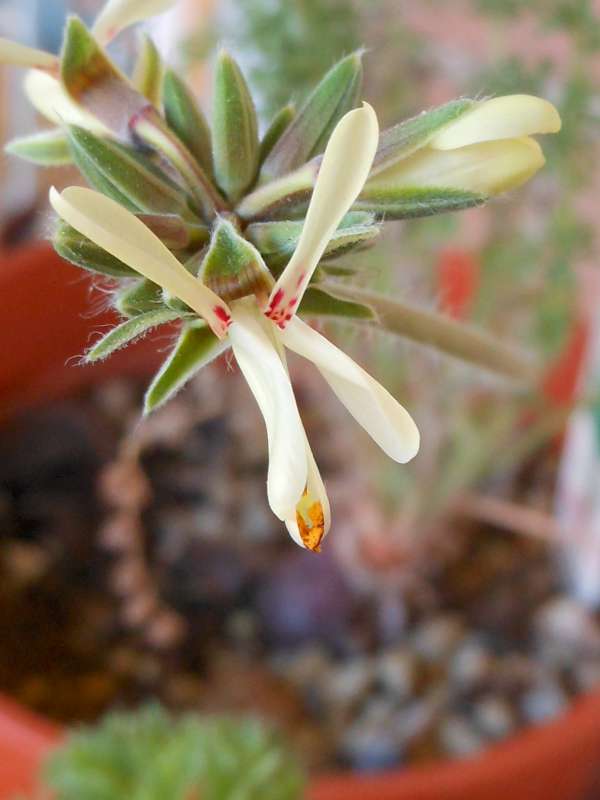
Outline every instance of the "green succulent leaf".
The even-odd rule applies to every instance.
[[[461,210],[484,204],[489,198],[485,195],[455,189],[428,187],[423,188],[413,187],[376,186],[370,187],[368,183],[352,209],[372,212],[378,219],[395,220],[424,217],[446,212]]]
[[[208,242],[210,238],[210,233],[207,226],[200,223],[192,223],[175,214],[143,214],[137,214],[139,219],[159,237],[167,247],[174,250],[183,249],[194,246],[199,246]]]
[[[427,145],[431,138],[446,125],[454,121],[473,108],[475,101],[467,99],[457,99],[418,115],[382,132],[380,136],[378,148],[374,159],[371,176],[375,175]]]
[[[236,202],[254,181],[257,173],[259,149],[257,116],[254,103],[245,80],[237,64],[229,54],[223,51],[218,56],[215,74],[213,119],[213,148],[214,172],[218,185],[232,201]]]
[[[104,359],[117,350],[124,347],[153,328],[180,318],[180,313],[169,309],[159,308],[138,315],[120,324],[104,336],[86,353],[85,358],[86,362],[93,362]]]
[[[124,197],[128,208],[153,214],[177,214],[190,217],[183,191],[164,174],[146,157],[130,148],[104,137],[100,137],[83,128],[71,126],[67,129],[74,160],[80,170],[92,187],[121,203]]]
[[[213,174],[211,132],[205,117],[185,83],[174,71],[169,69],[165,73],[162,89],[162,98],[165,117],[170,128],[187,148],[208,175]]]
[[[62,166],[72,163],[72,156],[67,136],[61,129],[54,129],[14,139],[5,146],[6,152],[38,165],[43,166]]]
[[[227,343],[221,342],[202,321],[194,321],[184,325],[175,347],[154,378],[146,393],[144,403],[144,413],[149,413],[165,403],[175,395],[195,373],[208,364],[229,347]]]
[[[129,134],[129,124],[133,116],[148,104],[147,98],[135,90],[129,81],[109,58],[90,32],[79,18],[71,15],[67,22],[61,57],[61,79],[66,90],[72,99],[94,115],[119,137],[126,139]]]
[[[374,320],[375,316],[372,310],[366,305],[337,298],[315,286],[307,289],[302,300],[299,311],[304,316],[322,316],[366,320]]]
[[[162,158],[166,159],[179,174],[185,183],[198,208],[207,220],[212,220],[218,211],[227,209],[227,204],[207,173],[187,147],[160,116],[153,107],[147,106],[144,110],[137,114],[130,127],[134,138],[159,153]]]
[[[259,150],[259,164],[262,165],[272,149],[296,116],[296,111],[295,106],[291,104],[287,104],[275,115],[264,134],[261,140]]]
[[[158,51],[150,36],[143,34],[139,54],[133,71],[133,84],[136,90],[148,100],[153,105],[158,107],[161,97],[161,89],[164,67]]]
[[[125,264],[99,247],[89,239],[64,222],[59,220],[53,239],[53,247],[61,257],[79,267],[91,272],[107,276],[112,278],[137,277],[137,273]]]
[[[158,285],[146,279],[142,279],[126,286],[115,293],[113,300],[113,305],[120,314],[125,317],[133,317],[146,312],[155,310],[162,305],[162,290]]]
[[[356,105],[359,97],[362,83],[362,52],[357,52],[342,59],[328,72],[309,97],[301,110],[276,143],[262,166],[261,175],[262,179],[270,179],[281,176],[292,171],[323,151],[334,127],[344,114]]]
[[[245,233],[247,237],[258,249],[270,268],[276,269],[287,262],[296,248],[304,223],[304,221],[288,220],[253,223],[248,226]],[[380,226],[374,224],[374,215],[364,212],[352,212],[347,214],[327,245],[323,258],[334,258],[354,249],[369,245],[379,236]]]
[[[222,298],[227,301],[243,297],[253,293],[269,293],[272,287],[272,278],[259,252],[254,245],[239,234],[234,225],[225,218],[221,218],[214,228],[210,246],[202,262],[199,275],[203,283],[210,288]]]

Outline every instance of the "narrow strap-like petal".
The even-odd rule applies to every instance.
[[[320,551],[322,541],[329,531],[331,526],[331,511],[326,489],[307,439],[305,445],[308,472],[306,490],[296,508],[296,513],[289,518],[285,520],[286,527],[293,540],[301,546],[316,552]]]
[[[274,287],[265,314],[283,329],[297,309],[314,271],[339,223],[359,194],[368,176],[377,147],[379,130],[376,116],[371,106],[365,103],[362,108],[354,110],[345,115],[333,131],[325,151],[298,245],[291,259]]]
[[[49,69],[53,70],[58,68],[59,60],[57,56],[50,53],[23,45],[4,38],[0,37],[0,63],[32,68],[39,69]]]
[[[233,323],[230,328],[229,337],[238,364],[259,406],[265,421],[269,447],[269,463],[267,487],[269,504],[274,513],[283,521],[294,517],[296,507],[305,490],[307,482],[307,461],[305,445],[306,440],[289,377],[274,342],[253,299],[232,302]]]
[[[389,457],[404,464],[415,456],[419,447],[419,432],[409,413],[378,383],[348,356],[317,332],[296,317],[281,335],[284,345],[315,364],[340,400],[354,417]]]
[[[75,125],[100,135],[106,134],[107,129],[99,120],[71,99],[59,81],[51,75],[35,68],[27,73],[24,80],[24,90],[30,102],[39,113],[51,122],[60,125]]]
[[[161,13],[169,9],[175,4],[176,0],[108,0],[98,17],[93,27],[93,32],[98,41],[102,44],[106,44],[127,27]]]
[[[154,233],[129,211],[111,199],[97,192],[81,187],[69,187],[59,194],[53,187],[50,192],[50,202],[61,218],[109,253],[186,303],[204,319],[219,338],[224,336],[231,319],[228,307],[220,298],[186,270]]]
[[[472,109],[444,127],[429,141],[429,146],[435,149],[446,150],[458,148],[477,143],[503,139],[511,139],[538,134],[555,133],[561,129],[561,119],[556,109],[549,101],[533,96],[521,94],[497,97],[477,103]]]

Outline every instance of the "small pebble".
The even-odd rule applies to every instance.
[[[466,757],[476,753],[484,746],[484,739],[473,724],[467,719],[460,716],[450,716],[443,720],[439,729],[439,734],[441,743],[445,751],[449,754],[456,757]]]
[[[449,664],[449,678],[463,688],[471,688],[485,680],[490,674],[493,664],[491,657],[486,647],[479,641],[473,638],[464,640],[452,655]]]
[[[409,649],[404,647],[382,653],[378,660],[376,668],[376,675],[383,688],[393,694],[398,698],[409,698],[415,685],[416,673],[416,663],[414,657]]]
[[[331,704],[346,706],[359,702],[369,691],[374,679],[375,671],[373,662],[367,658],[359,658],[330,671],[321,683],[324,699]]]
[[[402,753],[390,732],[378,725],[367,724],[361,719],[359,719],[343,733],[340,744],[340,755],[353,769],[362,772],[373,772],[393,768],[401,762]]]
[[[443,660],[454,648],[462,636],[463,628],[461,620],[456,615],[441,615],[422,624],[417,628],[413,637],[413,648],[421,657],[428,661],[435,662]]]
[[[515,714],[509,703],[502,698],[491,695],[481,697],[473,707],[473,716],[481,731],[488,737],[493,740],[499,740],[505,738],[513,732],[516,722]]]
[[[521,701],[522,712],[526,720],[531,723],[542,723],[558,716],[564,709],[568,701],[565,692],[554,682],[549,680],[536,686],[523,694]]]

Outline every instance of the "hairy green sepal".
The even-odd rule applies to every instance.
[[[47,131],[13,139],[5,147],[6,152],[40,166],[62,166],[72,163],[72,156],[67,136],[61,129],[53,129]]]
[[[287,220],[285,221],[262,222],[250,224],[246,230],[246,236],[256,246],[270,268],[276,269],[282,266],[289,260],[297,246],[304,225],[304,221]],[[352,250],[366,246],[374,242],[380,232],[380,226],[373,224],[374,216],[364,212],[351,212],[345,216],[326,247],[323,259],[334,258]]]
[[[135,89],[153,105],[158,107],[160,102],[164,68],[159,52],[150,37],[144,34],[142,38],[140,51],[134,69],[132,81]]]
[[[150,330],[163,324],[168,323],[180,318],[180,313],[169,309],[159,308],[138,315],[120,324],[104,336],[86,353],[85,358],[86,362],[93,362],[101,360],[109,356],[115,351],[124,347]]]
[[[344,114],[357,104],[362,84],[362,53],[357,52],[342,59],[329,71],[317,86],[295,118],[275,144],[262,167],[260,176],[264,179],[271,179],[285,174],[295,169],[323,151],[334,127]]]
[[[128,266],[101,248],[63,221],[59,221],[53,238],[53,246],[57,253],[63,258],[77,266],[91,272],[114,278],[137,277],[137,273]]]
[[[259,146],[257,117],[254,103],[245,80],[236,62],[227,52],[221,52],[218,57],[215,74],[213,118],[213,148],[214,172],[217,183],[231,201],[236,202],[251,185],[255,179],[258,167]]]
[[[234,225],[226,219],[220,218],[214,229],[210,246],[202,263],[199,276],[203,283],[226,301],[237,299],[251,294],[268,295],[272,286],[272,278],[259,252],[252,243],[242,237],[237,231]]]
[[[71,125],[68,130],[73,159],[92,187],[120,202],[125,198],[128,209],[159,214],[177,214],[190,217],[191,212],[187,206],[184,193],[145,156],[128,147],[106,138],[97,136],[86,129]]]
[[[483,204],[490,198],[486,195],[455,189],[428,187],[423,188],[415,187],[374,186],[370,188],[368,184],[354,205],[354,209],[372,212],[377,218],[388,220],[397,220],[430,216],[441,213],[466,209]]]
[[[63,85],[71,98],[95,116],[118,136],[127,139],[129,135],[129,124],[133,116],[148,104],[148,100],[138,92],[113,62],[109,58],[90,32],[79,18],[71,16],[67,22],[61,57],[61,77]]]
[[[174,71],[169,69],[165,73],[162,89],[162,98],[165,116],[168,125],[190,152],[208,175],[213,174],[211,132],[205,117],[185,83]]]
[[[144,413],[149,413],[165,403],[175,395],[195,373],[212,361],[227,348],[229,344],[219,341],[203,321],[195,320],[184,325],[175,347],[154,378],[146,393],[144,403]]]
[[[399,161],[404,159],[428,144],[432,137],[446,126],[473,108],[475,101],[467,99],[457,99],[429,111],[424,112],[418,115],[382,132],[371,172],[371,177],[386,169]]]

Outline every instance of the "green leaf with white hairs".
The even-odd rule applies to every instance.
[[[5,147],[5,152],[40,166],[62,166],[72,163],[72,156],[67,135],[59,128],[13,139]]]
[[[160,104],[164,67],[159,52],[151,38],[143,34],[140,49],[134,68],[132,81],[135,89],[157,108]]]
[[[84,128],[72,126],[67,129],[74,161],[91,186],[119,202],[126,197],[128,208],[154,214],[178,214],[182,216],[191,216],[183,192],[146,157],[129,148],[107,138],[97,136]]]
[[[340,299],[315,286],[311,286],[306,291],[302,300],[299,311],[304,316],[334,317],[339,318],[367,320],[374,320],[375,316],[372,310],[366,305]]]
[[[146,279],[142,279],[128,285],[116,292],[113,298],[113,305],[122,316],[129,317],[133,317],[143,313],[156,310],[163,304],[162,291],[158,285]]]
[[[177,393],[193,375],[217,357],[228,348],[228,344],[218,340],[206,325],[199,321],[194,321],[184,325],[175,347],[154,378],[146,393],[144,403],[144,413],[149,413],[165,403]]]
[[[241,236],[231,222],[222,217],[214,228],[210,246],[207,251],[200,268],[199,276],[202,282],[226,302],[255,293],[268,295],[272,285],[272,278],[259,252],[252,243]]]
[[[462,210],[484,204],[489,199],[487,195],[453,189],[429,187],[423,188],[388,187],[379,189],[371,188],[367,186],[352,208],[372,212],[378,219],[387,220],[399,220],[424,217],[442,213]]]
[[[218,56],[215,72],[213,111],[213,150],[214,172],[217,183],[230,200],[237,201],[255,180],[258,168],[259,143],[257,118],[254,103],[245,80],[238,65],[227,52],[221,51]]]
[[[148,104],[147,99],[135,89],[128,79],[109,58],[84,24],[78,17],[70,16],[67,22],[61,57],[61,73],[62,83],[71,99],[95,116],[119,137],[127,139],[129,135],[129,124],[133,116]]]
[[[270,179],[281,176],[292,171],[323,151],[334,128],[344,114],[356,106],[359,100],[362,84],[362,52],[356,52],[340,60],[324,77],[309,97],[299,113],[278,140],[263,164],[261,171],[261,178]]]
[[[262,165],[272,149],[296,116],[296,110],[294,104],[287,104],[275,115],[264,134],[260,142],[259,153],[259,164]]]
[[[297,246],[304,222],[295,220],[252,223],[248,226],[245,232],[246,237],[256,246],[270,268],[278,268],[289,260]],[[374,215],[363,212],[351,212],[345,216],[326,246],[323,259],[334,258],[354,249],[367,246],[375,241],[380,233],[380,226],[374,224]]]
[[[85,361],[90,362],[99,361],[109,356],[117,350],[124,347],[136,339],[144,335],[152,329],[166,323],[172,322],[181,317],[179,313],[168,309],[161,308],[146,312],[136,316],[120,324],[104,336],[85,354]]]
[[[208,175],[212,175],[213,171],[211,134],[209,126],[204,115],[184,81],[173,71],[173,70],[169,69],[165,72],[162,88],[162,99],[165,117],[170,128],[187,148]]]
[[[457,99],[425,112],[383,131],[380,135],[378,148],[374,159],[371,176],[375,175],[415,152],[429,143],[431,139],[447,125],[456,120],[473,108],[477,101],[466,99]]]
[[[104,250],[63,221],[59,221],[53,239],[53,247],[61,257],[73,264],[88,271],[114,278],[137,277],[137,273],[121,261]]]

